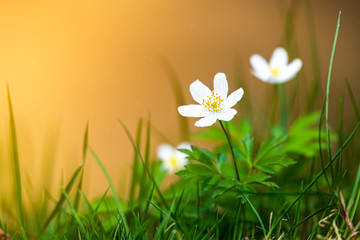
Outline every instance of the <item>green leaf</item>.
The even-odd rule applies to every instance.
[[[188,155],[188,159],[194,160],[200,162],[204,164],[215,171],[217,171],[215,160],[214,156],[211,153],[211,152],[205,149],[201,149],[195,146],[191,146],[191,151],[187,149],[180,149],[178,150]]]
[[[292,158],[288,157],[285,155],[271,155],[273,156],[268,156],[263,158],[255,165],[256,167],[261,166],[267,166],[278,165],[286,167],[289,165],[296,163]]]
[[[182,178],[187,179],[193,177],[198,176],[197,174],[185,169],[186,170],[181,170],[177,172],[176,171],[176,175]]]
[[[217,158],[217,165],[219,170],[220,168],[220,172],[222,168],[225,164],[227,160],[227,156],[223,153],[218,153]]]
[[[242,142],[244,150],[239,152],[240,156],[240,158],[246,162],[249,166],[252,166],[252,155],[253,147],[254,137],[252,137],[249,133]]]
[[[226,126],[229,131],[234,142],[239,143],[247,136],[245,135],[251,134],[252,130],[252,127],[250,123],[247,119],[241,119],[237,121],[232,121],[226,122]],[[192,135],[192,137],[196,138],[197,139],[211,141],[220,141],[227,142],[226,137],[223,132],[221,128],[207,128],[203,131],[199,132]]]
[[[284,143],[287,137],[285,136],[280,136],[278,137],[273,137],[269,139],[263,144],[262,144],[257,153],[255,158],[254,163],[255,164],[259,161],[270,152],[273,152],[273,150],[283,143]]]
[[[256,173],[251,175],[246,178],[245,177],[245,182],[246,184],[255,183],[262,183],[268,179],[270,178],[270,176],[265,174],[260,173]]]
[[[275,182],[269,181],[265,181],[261,183],[269,187],[273,187],[280,188]]]
[[[318,140],[319,142],[319,126],[320,116],[321,112],[317,111],[303,116],[297,119],[292,125],[289,130],[288,138],[284,144],[281,152],[288,154],[294,154],[308,157],[312,157],[316,156],[320,150]],[[326,133],[322,129],[321,134],[321,138],[320,141],[325,144],[321,144],[323,150],[326,148]],[[333,133],[330,135],[334,135]]]
[[[215,171],[214,170],[203,165],[197,164],[188,164],[184,166],[186,167],[185,168],[190,171],[199,175],[216,175],[219,173]]]

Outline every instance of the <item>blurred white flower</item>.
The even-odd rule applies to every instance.
[[[239,101],[240,101],[244,93],[243,89],[241,88],[235,91],[230,95],[228,97],[228,83],[226,77],[224,73],[217,73],[214,78],[214,90],[212,91],[206,86],[198,80],[197,80],[190,85],[190,91],[193,98],[198,104],[192,104],[178,107],[178,110],[181,115],[185,117],[201,117],[201,119],[195,122],[195,126],[200,127],[205,127],[210,126],[215,123],[217,119],[226,121],[230,121],[234,117],[237,112],[236,110],[231,108]]]
[[[170,173],[174,173],[182,169],[184,169],[184,166],[189,163],[188,162],[187,156],[186,154],[179,151],[176,149],[191,149],[191,147],[189,143],[184,142],[180,144],[175,148],[169,144],[162,144],[158,147],[157,152],[158,157],[162,162],[162,167]]]
[[[257,54],[252,55],[250,58],[250,62],[253,68],[252,74],[264,82],[270,82],[268,83],[276,84],[283,83],[293,78],[298,73],[302,66],[302,61],[298,58],[293,60],[292,62],[288,64],[288,55],[285,49],[280,47],[275,49],[271,58],[270,59],[269,63],[261,56]]]

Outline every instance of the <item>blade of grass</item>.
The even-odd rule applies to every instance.
[[[357,209],[360,202],[360,165],[359,163],[357,174],[354,183],[353,189],[348,202],[348,206],[352,207],[349,215],[351,221],[352,221],[355,215]]]
[[[357,121],[360,121],[360,113],[356,103],[356,101],[353,94],[350,84],[347,78],[345,80],[345,84],[351,101],[355,114],[355,115],[357,119]]]
[[[119,119],[118,120],[122,126],[126,133],[129,139],[132,144],[134,149],[137,153],[148,175],[148,176],[153,183],[158,194],[162,202],[166,207],[168,210],[169,208],[169,207],[159,188],[157,184],[148,167],[146,166],[145,161],[138,147],[135,143],[128,129],[122,121],[123,120]]]
[[[146,234],[146,231],[141,223],[141,221],[139,217],[134,210],[134,209],[131,203],[129,202],[128,201],[130,211],[132,214],[132,219],[135,224],[135,227],[133,227],[137,230],[134,230],[138,233],[135,236],[142,239],[147,240]]]
[[[248,198],[243,192],[240,188],[241,187],[237,184],[235,180],[233,180],[233,182],[235,185],[237,189],[249,204],[250,207],[253,211],[261,226],[262,232],[263,230],[264,238],[266,235],[266,230],[262,220],[259,214],[256,209]]]
[[[330,205],[328,206],[327,206],[316,211],[303,219],[295,225],[288,231],[286,232],[285,237],[292,232],[297,230],[299,226],[300,226],[307,221],[316,215],[328,209],[331,209],[329,208],[334,206],[335,205]],[[296,234],[295,234],[295,238],[293,239],[299,239],[297,238],[296,238]]]
[[[154,202],[150,201],[149,202],[157,209],[163,214],[165,215],[165,217],[160,223],[158,228],[157,229],[154,239],[159,239],[160,235],[165,231],[162,230],[167,228],[164,226],[166,226],[169,220],[170,220],[174,223],[176,223],[176,221],[171,215],[171,211],[172,213],[175,204],[176,196],[175,196],[171,206],[170,207],[170,214],[165,211],[155,204]]]
[[[97,163],[100,167],[108,182],[110,186],[114,200],[121,218],[123,224],[124,224],[126,232],[127,233],[129,232],[129,228],[122,208],[114,186],[108,173],[104,166],[98,157],[95,153],[91,148],[89,145],[88,148],[91,154]]]
[[[25,229],[24,228],[22,221],[20,218],[20,216],[18,216],[20,224],[20,228],[22,236],[23,239],[26,240],[28,239],[26,233]]]
[[[27,238],[24,229],[24,216],[23,203],[22,190],[21,175],[19,155],[17,136],[15,122],[14,114],[12,105],[10,91],[7,83],[7,94],[8,102],[9,116],[10,140],[10,144],[11,160],[13,165],[14,183],[14,197],[16,201],[17,205],[18,216],[19,222],[22,232],[24,238]]]
[[[241,225],[240,228],[238,228],[240,219],[240,215],[242,207],[242,204],[240,200],[239,203],[236,215],[234,229],[233,236],[233,240],[239,240],[241,237]]]
[[[338,107],[338,115],[337,113],[338,119],[337,130],[338,132],[337,137],[338,137],[337,141],[338,145],[338,148],[340,148],[343,138],[343,122],[344,98],[344,94],[342,94],[339,100]],[[338,180],[337,183],[338,186],[335,188],[338,190],[338,194],[339,196],[340,187],[341,175],[342,171],[343,159],[343,154],[341,154],[337,165],[338,172],[336,173],[337,175]]]
[[[95,214],[97,214],[97,212],[101,205],[104,201],[108,192],[110,188],[110,185],[102,196],[95,208],[94,211]]]
[[[80,193],[81,197],[83,200],[90,213],[90,217],[89,221],[93,223],[95,222],[99,227],[100,228],[100,232],[105,233],[105,229],[104,229],[101,221],[98,217],[97,214],[97,210],[99,209],[94,209],[91,205],[91,204],[84,194],[81,191]],[[99,204],[103,202],[104,199],[107,194],[107,193],[110,188],[110,186],[105,192],[102,197],[100,201],[99,200]]]
[[[299,223],[300,215],[301,201],[299,201],[296,208],[294,223],[293,225],[295,226]],[[294,234],[292,235],[291,239],[295,239],[296,240],[297,236],[296,238],[297,234],[298,228],[295,228]],[[303,180],[301,183],[301,192],[303,189]]]
[[[318,131],[318,136],[319,152],[319,156],[321,164],[322,169],[324,169],[325,164],[324,162],[322,150],[322,122],[325,106],[324,104],[320,115],[320,117]],[[329,192],[332,192],[332,189],[327,176],[326,172],[324,172],[324,177],[326,182],[329,189]]]
[[[61,194],[60,198],[56,204],[55,208],[53,210],[50,214],[42,228],[39,235],[41,235],[48,226],[52,220],[56,215],[56,214],[60,212],[62,206],[65,200],[65,198],[64,194]],[[80,166],[80,167],[76,169],[65,188],[65,190],[68,194],[70,192],[83,166]]]
[[[207,235],[206,235],[201,239],[203,240],[208,239],[212,239],[214,238],[208,235],[213,232],[216,227],[217,229],[217,227],[222,220],[223,220],[226,215],[226,211],[220,219],[217,219],[216,223],[212,226]]]
[[[354,129],[341,147],[329,162],[324,168],[321,172],[319,172],[313,180],[305,187],[303,192],[301,192],[298,196],[286,210],[286,211],[283,212],[281,216],[272,227],[269,232],[266,239],[270,239],[269,238],[271,235],[271,233],[276,225],[278,224],[280,220],[297,202],[304,194],[306,192],[310,189],[313,185],[324,173],[337,158],[343,150],[347,145],[351,139],[352,139],[359,128],[360,126],[360,122],[358,122]]]
[[[145,199],[148,193],[149,189],[147,186],[147,178],[146,180],[147,173],[145,169],[145,168],[149,169],[150,148],[150,139],[151,127],[149,119],[147,123],[146,138],[145,146],[144,165],[143,173],[142,175],[140,185],[140,199]],[[150,115],[149,118],[150,120]]]
[[[145,221],[146,217],[150,204],[149,200],[150,202],[152,199],[153,194],[155,189],[155,188],[153,185],[151,192],[150,191],[150,196],[148,198],[149,201],[146,201],[146,203],[143,213],[143,218],[142,216],[141,220],[142,225]]]
[[[76,192],[77,192],[75,198],[74,203],[74,207],[76,211],[78,211],[80,203],[80,191],[81,193],[83,183],[84,167],[83,167],[81,172],[79,180],[79,184],[78,184]],[[88,121],[85,130],[83,145],[83,166],[85,166],[86,157],[88,142],[88,134],[89,124]]]
[[[132,170],[132,176],[130,188],[129,197],[129,201],[132,202],[134,201],[136,185],[137,185],[139,177],[138,178],[139,172],[139,157],[136,151],[134,151],[133,163]],[[142,129],[142,124],[143,122],[141,118],[138,123],[137,129],[136,140],[136,145],[139,146],[140,146],[141,137]]]
[[[335,51],[340,25],[341,12],[340,10],[338,17],[337,25],[334,38],[333,45],[331,53],[329,67],[328,74],[326,91],[325,106],[325,119],[326,127],[327,141],[328,149],[329,161],[332,157],[331,150],[330,136],[329,119],[329,101],[331,77],[333,63]],[[334,174],[333,168],[331,163],[330,168],[330,170],[333,182],[333,184],[335,183]]]
[[[67,193],[63,187],[62,185],[61,188],[62,193],[67,201],[74,218],[76,218],[75,219],[84,235],[85,236],[87,236],[86,232],[85,228],[80,219]],[[82,239],[80,233],[79,234],[79,239]],[[87,237],[85,238],[88,239]]]

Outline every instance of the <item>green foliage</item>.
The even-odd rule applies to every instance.
[[[289,130],[288,138],[284,144],[282,151],[284,153],[292,155],[303,156],[309,158],[314,157],[318,154],[320,150],[326,149],[326,134],[324,130],[321,130],[321,133],[319,134],[319,125],[321,113],[319,112],[315,112],[302,116],[293,122]],[[319,140],[319,135],[321,137]]]
[[[65,186],[61,188],[60,196],[54,200],[45,194],[41,208],[36,210],[36,217],[26,214],[22,201],[23,197],[20,161],[14,115],[9,90],[8,97],[11,160],[13,165],[14,185],[14,194],[16,201],[16,210],[13,218],[18,222],[18,226],[8,226],[9,220],[0,222],[0,238],[10,232],[12,239],[190,239],[198,240],[207,239],[312,239],[323,234],[324,239],[357,239],[360,217],[359,207],[360,201],[360,165],[355,156],[359,155],[358,141],[355,137],[360,125],[359,112],[350,85],[347,85],[357,122],[344,141],[340,141],[344,132],[341,127],[336,134],[330,131],[328,119],[330,76],[338,29],[338,25],[331,57],[326,97],[325,124],[324,128],[321,113],[317,111],[299,115],[289,123],[289,106],[285,101],[281,103],[280,125],[274,124],[258,126],[247,117],[228,122],[220,127],[211,127],[192,135],[194,139],[210,141],[214,146],[210,149],[201,148],[194,145],[189,149],[178,149],[186,155],[190,163],[176,173],[177,177],[171,185],[162,185],[167,179],[167,173],[162,167],[161,162],[151,157],[151,125],[149,119],[145,127],[143,119],[138,122],[135,139],[124,123],[119,121],[130,141],[134,151],[131,180],[129,184],[128,198],[117,196],[118,190],[100,159],[88,144],[89,125],[86,126],[83,145],[83,164],[76,169]],[[88,199],[82,191],[85,161],[88,151],[97,164],[108,182],[108,187],[101,196],[95,199]],[[177,78],[173,70],[164,61],[168,73],[172,78],[172,86],[178,86]],[[357,167],[357,173],[350,168],[343,171],[342,160],[348,158],[352,166]],[[286,26],[287,31],[291,31],[292,15],[287,15],[288,22]],[[280,100],[286,100],[285,87],[281,86]],[[183,120],[181,128],[185,137],[188,128]],[[336,135],[339,136],[336,150],[332,140]],[[177,102],[183,102],[183,96],[180,92],[177,96]],[[292,39],[290,35],[286,36],[289,46]],[[236,166],[239,167],[240,181],[237,175]],[[314,99],[315,93],[311,92],[309,99]],[[331,172],[331,178],[326,177],[327,172]],[[318,89],[315,83],[312,89]]]

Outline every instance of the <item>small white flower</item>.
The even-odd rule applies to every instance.
[[[261,56],[257,54],[252,55],[250,58],[250,62],[253,68],[252,74],[264,82],[270,82],[268,83],[276,84],[283,83],[293,78],[298,73],[302,66],[302,61],[298,58],[293,60],[289,65],[288,62],[288,55],[284,47],[275,49],[271,58],[270,59],[269,63]]]
[[[158,157],[162,162],[162,167],[170,173],[170,174],[178,171],[185,168],[184,167],[188,162],[187,156],[186,154],[179,151],[176,149],[191,149],[191,147],[189,143],[184,142],[180,144],[175,148],[168,144],[163,144],[158,147],[157,152]]]
[[[228,85],[226,77],[224,73],[217,73],[214,78],[214,90],[212,91],[206,86],[198,80],[197,80],[190,85],[190,91],[193,98],[199,104],[192,104],[178,107],[178,110],[181,115],[185,117],[201,117],[201,119],[195,122],[195,126],[200,127],[205,127],[210,126],[215,123],[217,119],[226,121],[230,121],[234,117],[237,112],[236,110],[231,108],[239,101],[240,101],[244,93],[242,88],[238,89],[228,96]]]

